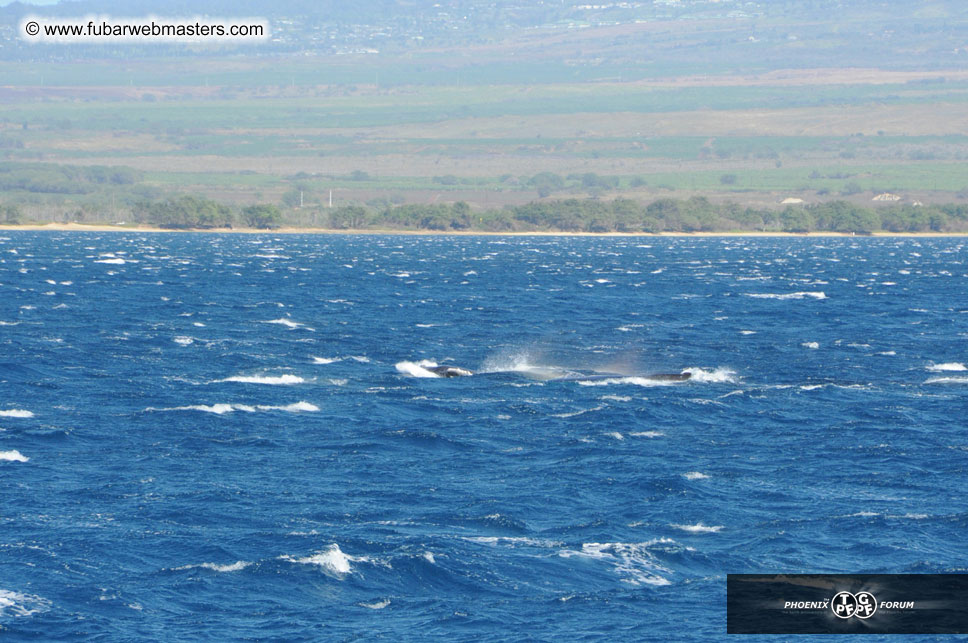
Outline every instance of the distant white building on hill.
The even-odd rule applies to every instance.
[[[789,197],[782,200],[780,203],[781,204],[785,205],[802,204],[806,202],[802,199],[797,197]]]
[[[893,202],[900,201],[902,197],[898,195],[891,193],[886,192],[877,195],[872,198],[872,201],[889,202]]]

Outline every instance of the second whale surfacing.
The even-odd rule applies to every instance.
[[[472,371],[455,366],[441,365],[443,366],[429,366],[423,367],[428,371],[434,373],[440,377],[450,378],[451,377],[455,377],[470,376],[474,374]]]
[[[684,381],[688,380],[692,377],[692,373],[689,370],[677,373],[659,373],[647,375],[644,377],[647,379],[661,381]]]

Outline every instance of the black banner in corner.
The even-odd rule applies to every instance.
[[[727,634],[968,634],[968,574],[727,574]]]

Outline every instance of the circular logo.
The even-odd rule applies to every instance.
[[[26,33],[30,36],[37,36],[40,30],[40,25],[35,21],[30,21],[26,23],[25,28]]]
[[[877,608],[876,598],[869,592],[862,591],[854,595],[857,604],[855,614],[859,618],[864,619],[868,618],[874,614]]]
[[[856,599],[852,593],[843,591],[835,595],[831,603],[831,608],[835,616],[845,619],[853,616],[856,611],[857,605]]]
[[[877,607],[876,603],[876,599],[871,593],[864,591],[853,594],[846,591],[842,591],[835,595],[831,602],[831,609],[837,618],[847,619],[855,616],[858,618],[865,619],[871,617],[875,612]]]

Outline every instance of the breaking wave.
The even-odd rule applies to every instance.
[[[558,555],[564,558],[580,557],[604,562],[610,564],[613,570],[620,576],[622,581],[634,585],[646,584],[656,586],[670,585],[671,581],[661,574],[672,574],[671,570],[662,566],[650,552],[649,547],[662,543],[675,542],[670,539],[659,539],[642,543],[585,543],[580,550],[561,550]]]
[[[280,559],[299,564],[316,565],[326,574],[341,580],[353,571],[352,563],[370,561],[369,557],[357,557],[348,555],[341,550],[338,544],[333,543],[328,549],[306,557],[298,558],[286,555],[280,556]]]
[[[236,563],[221,565],[213,563],[190,564],[174,568],[176,570],[185,570],[198,568],[211,570],[217,572],[223,573],[239,571],[251,565],[253,563],[246,561],[237,561]]]
[[[239,411],[251,413],[262,411],[307,412],[316,412],[320,410],[318,406],[308,402],[302,401],[286,405],[251,405],[224,403],[218,403],[211,405],[192,405],[168,408],[149,408],[145,411],[197,411],[211,413],[220,415]]]
[[[926,369],[931,372],[961,372],[968,371],[968,368],[963,363],[951,362],[949,363],[935,364],[927,366]]]
[[[692,375],[688,380],[678,381],[661,378],[651,378],[647,376],[628,376],[591,380],[579,380],[578,383],[583,386],[631,385],[646,387],[668,386],[686,384],[690,382],[701,383],[734,383],[738,380],[736,372],[728,368],[719,368],[712,370],[691,367],[683,369],[683,372],[688,372]]]
[[[671,527],[691,533],[716,533],[723,529],[723,525],[709,526],[700,523],[694,525],[672,524],[669,526]]]
[[[9,615],[16,617],[23,617],[32,615],[36,613],[47,611],[51,605],[50,601],[41,597],[34,595],[30,595],[12,591],[0,589],[0,618]]]
[[[959,377],[950,376],[946,377],[938,377],[930,378],[924,382],[926,384],[968,384],[968,377]]]
[[[5,410],[0,410],[0,417],[23,418],[31,418],[35,416],[31,411],[27,410],[17,409],[9,409]]]
[[[290,329],[304,329],[310,331],[314,331],[314,329],[305,325],[305,324],[286,318],[280,318],[278,319],[265,321],[262,323],[270,324],[283,325]]]
[[[303,383],[307,381],[302,377],[290,374],[285,374],[277,376],[258,375],[252,376],[247,376],[239,375],[219,380],[215,380],[215,383],[226,382],[231,382],[272,385],[291,385]]]
[[[754,298],[784,300],[796,300],[808,298],[818,299],[816,300],[828,299],[823,291],[799,291],[801,292],[787,293],[744,293],[745,296]]]
[[[391,602],[390,599],[384,599],[384,600],[372,602],[373,603],[358,603],[359,606],[369,609],[377,610],[386,608]]]

